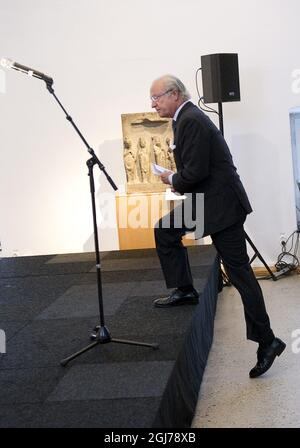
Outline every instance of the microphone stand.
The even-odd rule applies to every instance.
[[[50,92],[66,115],[66,119],[70,122],[84,143],[92,157],[86,161],[88,168],[88,175],[90,179],[90,188],[92,205],[94,238],[96,257],[96,269],[98,292],[99,311],[100,321],[100,325],[95,327],[90,337],[94,342],[83,348],[77,352],[64,359],[59,363],[63,366],[66,366],[70,361],[99,344],[104,344],[112,342],[117,343],[149,347],[157,350],[159,346],[157,343],[149,343],[118,339],[112,338],[107,327],[105,325],[103,302],[101,270],[99,246],[95,197],[95,188],[93,172],[94,167],[96,164],[105,175],[112,188],[116,191],[117,187],[106,171],[105,168],[96,155],[93,149],[89,145],[78,128],[57,97],[52,86],[53,82],[52,78],[48,78],[43,80],[46,81],[47,89]]]
[[[261,261],[269,273],[274,282],[275,280],[276,282],[277,278],[276,275],[272,272],[270,268],[252,241],[246,232],[247,231],[244,231],[246,240],[250,245],[252,248],[254,252],[254,254],[249,263],[250,264],[251,264],[257,256]],[[223,113],[222,104],[220,101],[218,104],[219,120],[220,131],[224,137]]]

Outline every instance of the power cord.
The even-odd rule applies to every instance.
[[[196,88],[199,100],[198,101],[198,106],[202,111],[210,113],[215,113],[219,116],[219,112],[205,104],[203,95],[201,96],[198,83],[198,74],[202,69],[203,68],[198,68],[196,72],[195,79],[196,84]],[[201,102],[205,107],[206,108],[201,107]]]
[[[299,240],[300,230],[296,230],[290,235],[286,241],[281,241],[282,247],[282,252],[278,256],[277,261],[275,265],[277,271],[279,272],[285,270],[287,274],[292,271],[296,270],[300,264],[299,259],[297,255],[299,247]]]

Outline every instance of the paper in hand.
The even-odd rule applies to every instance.
[[[153,174],[157,175],[161,175],[162,173],[170,171],[170,170],[167,169],[159,165],[152,163],[152,170]]]

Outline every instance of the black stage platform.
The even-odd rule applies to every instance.
[[[199,305],[178,307],[171,309],[155,309],[151,302],[166,291],[155,249],[106,252],[101,254],[104,304],[106,323],[112,337],[133,340],[159,343],[159,350],[143,347],[111,343],[97,346],[69,363],[66,367],[60,367],[60,360],[89,344],[90,333],[99,320],[94,253],[31,257],[5,258],[0,260],[0,329],[5,330],[7,341],[6,353],[0,355],[0,427],[61,428],[138,428],[145,427],[176,428],[190,427],[201,382],[212,340],[217,294],[218,273],[215,250],[212,246],[197,246],[189,248],[190,259],[196,287],[201,293]]]

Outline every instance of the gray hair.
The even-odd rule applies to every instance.
[[[164,83],[166,87],[167,90],[177,90],[180,94],[183,100],[188,101],[191,97],[191,96],[187,89],[180,79],[172,75],[166,75],[160,78]]]

